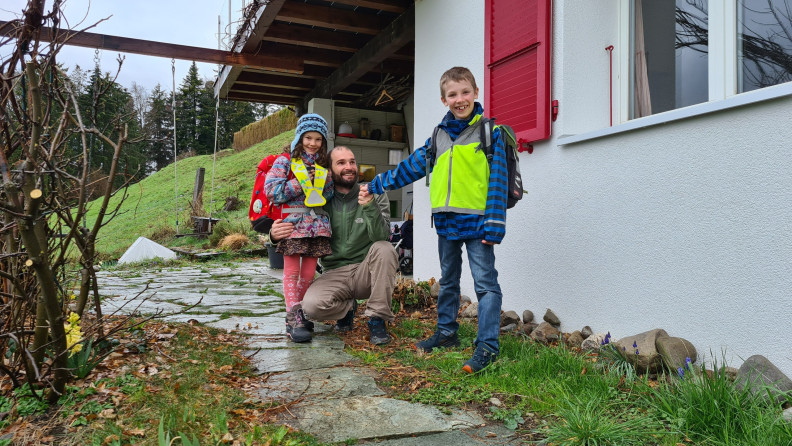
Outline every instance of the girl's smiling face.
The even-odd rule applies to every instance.
[[[321,133],[314,131],[308,131],[303,134],[302,138],[302,142],[303,150],[307,153],[312,155],[317,153],[321,148],[323,142],[323,138]]]
[[[478,97],[478,89],[473,87],[468,80],[456,81],[451,80],[445,83],[444,88],[444,94],[441,99],[444,105],[448,107],[456,119],[463,120],[469,118],[473,111],[475,101]]]

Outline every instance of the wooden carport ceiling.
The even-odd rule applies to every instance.
[[[395,108],[411,88],[414,69],[414,8],[412,0],[349,0],[335,1],[313,0],[271,0],[254,2],[247,11],[245,21],[235,39],[233,53],[267,56],[282,62],[264,67],[245,65],[223,66],[214,90],[222,99],[292,105],[300,112],[305,110],[309,100],[316,97],[333,99],[340,103],[361,106],[372,106],[382,90],[390,85],[396,99],[382,104],[379,108]]]

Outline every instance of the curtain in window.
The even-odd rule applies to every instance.
[[[635,11],[634,22],[634,31],[635,35],[634,44],[634,70],[635,74],[634,97],[634,118],[652,115],[650,94],[645,50],[642,0],[634,0]]]

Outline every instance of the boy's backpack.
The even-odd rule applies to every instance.
[[[516,136],[512,128],[507,125],[494,125],[495,118],[482,118],[480,128],[482,145],[488,160],[491,164],[494,151],[492,141],[493,132],[495,127],[499,128],[504,139],[506,156],[506,162],[508,175],[507,188],[507,209],[514,207],[518,201],[522,199],[524,192],[519,164],[518,147]],[[429,183],[429,176],[430,164],[433,165],[436,152],[436,140],[440,127],[435,127],[432,137],[431,146],[427,152],[427,186]]]
[[[258,232],[263,233],[269,233],[274,220],[282,219],[281,206],[275,205],[269,202],[264,191],[264,187],[267,174],[272,167],[276,159],[281,156],[291,157],[288,153],[280,153],[266,156],[258,166],[253,189],[249,211],[249,218],[253,229]]]

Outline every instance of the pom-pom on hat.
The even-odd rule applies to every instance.
[[[291,144],[292,152],[301,140],[303,134],[310,131],[319,132],[326,141],[328,137],[327,124],[324,118],[318,114],[311,113],[300,116],[295,132],[295,138]]]

